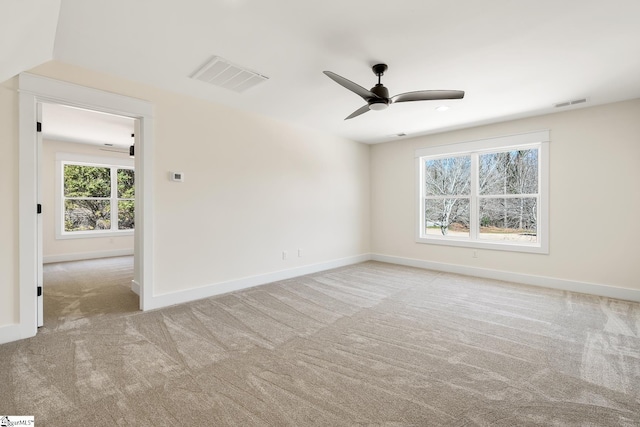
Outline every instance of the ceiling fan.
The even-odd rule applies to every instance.
[[[344,119],[347,120],[356,117],[370,110],[382,110],[387,108],[390,104],[400,102],[452,99],[462,99],[464,96],[464,91],[454,90],[428,90],[408,92],[389,97],[389,92],[387,88],[381,84],[381,77],[388,68],[387,64],[377,64],[372,67],[373,72],[378,78],[378,82],[370,91],[357,84],[337,74],[330,71],[324,71],[324,74],[342,86],[363,98],[368,103],[354,112]]]

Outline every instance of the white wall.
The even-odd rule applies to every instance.
[[[433,135],[376,145],[371,147],[371,171],[372,253],[439,263],[502,271],[640,290],[640,252],[638,245],[640,234],[638,223],[640,216],[640,100],[629,101]],[[478,250],[478,258],[472,258],[473,249],[423,244],[414,242],[416,206],[414,149],[527,132],[550,129],[550,253],[546,255],[484,250]]]
[[[163,295],[218,284],[225,281],[355,257],[369,252],[369,146],[289,125],[118,78],[51,61],[29,72],[148,101],[154,105],[155,136],[153,150],[155,173],[153,206],[154,230],[153,295]],[[16,323],[18,318],[17,201],[18,194],[17,171],[17,104],[16,83],[14,79],[4,83],[0,92],[0,132],[3,203],[2,216],[3,238],[0,242],[0,262],[3,268],[0,274],[0,326]],[[169,170],[185,173],[185,183],[171,182],[168,178]],[[282,261],[281,250],[288,250],[290,258]],[[297,258],[297,248],[303,249],[303,257]]]
[[[45,263],[70,260],[95,258],[114,255],[133,254],[134,240],[133,235],[125,236],[114,235],[107,237],[100,237],[68,239],[56,239],[55,215],[56,199],[56,153],[64,153],[81,154],[93,157],[105,158],[108,163],[108,158],[129,158],[128,153],[124,154],[102,151],[99,146],[49,140],[43,140],[42,173],[43,237],[43,255]]]

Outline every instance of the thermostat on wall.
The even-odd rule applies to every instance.
[[[180,172],[171,172],[170,175],[172,181],[179,182],[183,182],[184,180],[184,173]]]

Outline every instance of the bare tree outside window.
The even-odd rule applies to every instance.
[[[477,209],[477,235],[478,239],[536,242],[537,232],[538,186],[539,152],[538,148],[529,148],[443,158],[428,158],[424,160],[424,189],[425,231],[427,235],[470,237],[471,210]],[[476,161],[476,176],[472,176],[472,165]],[[472,194],[472,188],[476,188],[476,194]],[[476,180],[474,187],[471,180]]]
[[[426,233],[448,235],[451,230],[457,235],[469,235],[470,210],[471,156],[461,156],[440,159],[426,160],[425,165],[425,203]]]
[[[528,149],[526,150],[513,150],[479,155],[479,217],[480,223],[479,238],[491,240],[518,240],[536,242],[538,178],[538,149]]]

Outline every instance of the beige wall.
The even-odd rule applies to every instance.
[[[218,283],[224,281],[310,265],[368,253],[370,245],[369,202],[369,146],[300,128],[118,78],[51,61],[29,72],[36,74],[149,101],[154,105],[155,123],[153,216],[154,272],[153,293],[157,295]],[[0,92],[0,142],[2,150],[0,175],[3,201],[0,249],[0,326],[18,322],[17,202],[18,198],[17,165],[17,107],[16,78],[2,84]],[[167,176],[171,170],[185,173],[185,183],[171,182]],[[282,261],[281,250],[289,251],[289,260]],[[303,257],[297,258],[297,248],[303,249]]]
[[[263,118],[241,114],[202,102],[187,110],[179,97],[163,103],[156,110],[157,133],[167,139],[155,150],[156,184],[156,236],[154,244],[157,269],[156,290],[161,293],[342,258],[369,252],[369,146],[293,127]],[[184,172],[186,182],[178,183],[167,180],[169,171]],[[282,249],[290,252],[288,261],[281,260]],[[297,258],[297,248],[303,249],[303,258]]]
[[[102,151],[99,146],[47,140],[43,140],[42,173],[43,235],[43,254],[45,262],[49,259],[72,259],[76,257],[85,258],[92,256],[99,257],[110,253],[130,250],[133,254],[134,235],[124,236],[113,235],[108,237],[65,239],[56,239],[55,215],[56,199],[56,153],[65,153],[80,154],[95,157],[105,158],[108,163],[108,158],[129,158],[128,153],[124,154]]]
[[[376,145],[371,147],[371,173],[372,253],[457,265],[491,269],[634,289],[640,289],[640,251],[638,247],[640,228],[637,224],[640,217],[640,99],[554,114]],[[550,129],[550,253],[546,255],[484,250],[478,250],[478,258],[472,258],[473,249],[423,244],[414,242],[416,215],[414,149],[527,132]]]

